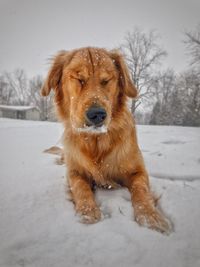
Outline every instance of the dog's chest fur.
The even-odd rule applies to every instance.
[[[81,174],[85,175],[93,179],[98,184],[104,184],[111,181],[117,181],[126,176],[133,171],[134,167],[134,162],[131,162],[129,157],[131,149],[131,144],[127,138],[121,139],[117,134],[116,139],[112,137],[107,134],[103,134],[98,136],[85,135],[79,136],[79,142],[74,139],[69,139],[66,145],[70,147],[70,155],[65,155],[73,159],[73,164],[75,168],[80,170]],[[79,144],[77,147],[77,142]]]

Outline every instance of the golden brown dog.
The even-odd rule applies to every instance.
[[[138,224],[166,233],[170,230],[170,225],[167,219],[156,209],[154,199],[150,191],[148,174],[145,168],[141,153],[137,143],[136,132],[134,122],[132,116],[127,107],[126,103],[127,97],[133,98],[137,96],[137,91],[130,78],[128,70],[122,56],[116,51],[109,51],[97,48],[82,48],[70,52],[62,51],[55,57],[47,78],[42,89],[42,95],[47,96],[52,88],[55,93],[55,101],[59,117],[62,121],[65,129],[64,136],[64,149],[65,159],[68,170],[68,178],[71,191],[77,212],[81,215],[84,223],[93,223],[99,221],[101,217],[101,212],[96,203],[92,187],[94,183],[98,185],[108,185],[119,184],[128,188],[131,194],[132,201],[135,219]]]

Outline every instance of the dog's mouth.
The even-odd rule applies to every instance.
[[[73,128],[78,132],[80,132],[92,134],[103,134],[107,133],[108,129],[106,125],[103,124],[103,125],[98,126],[94,125],[90,125],[90,126],[85,124],[83,127]]]

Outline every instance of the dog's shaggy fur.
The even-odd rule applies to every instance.
[[[55,56],[52,66],[42,89],[42,95],[47,96],[52,88],[55,93],[55,101],[59,117],[62,121],[65,129],[64,136],[64,154],[67,167],[69,184],[76,210],[82,217],[84,223],[94,223],[100,220],[101,216],[101,212],[95,201],[92,185],[111,186],[117,184],[127,187],[130,192],[133,206],[135,219],[139,224],[161,232],[168,232],[170,228],[170,224],[156,208],[154,199],[149,187],[149,179],[140,150],[137,143],[136,133],[134,121],[131,114],[127,108],[126,101],[128,97],[135,98],[137,95],[137,90],[132,82],[126,65],[121,55],[116,51],[109,51],[97,48],[81,48],[70,52],[62,51]],[[104,108],[107,114],[105,121],[101,127],[87,126],[86,112],[93,105],[99,106]]]

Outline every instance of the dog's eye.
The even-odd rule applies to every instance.
[[[106,86],[108,84],[109,80],[103,80],[100,82],[102,86]]]
[[[84,86],[85,85],[85,81],[82,79],[78,79],[79,82],[81,86]]]

